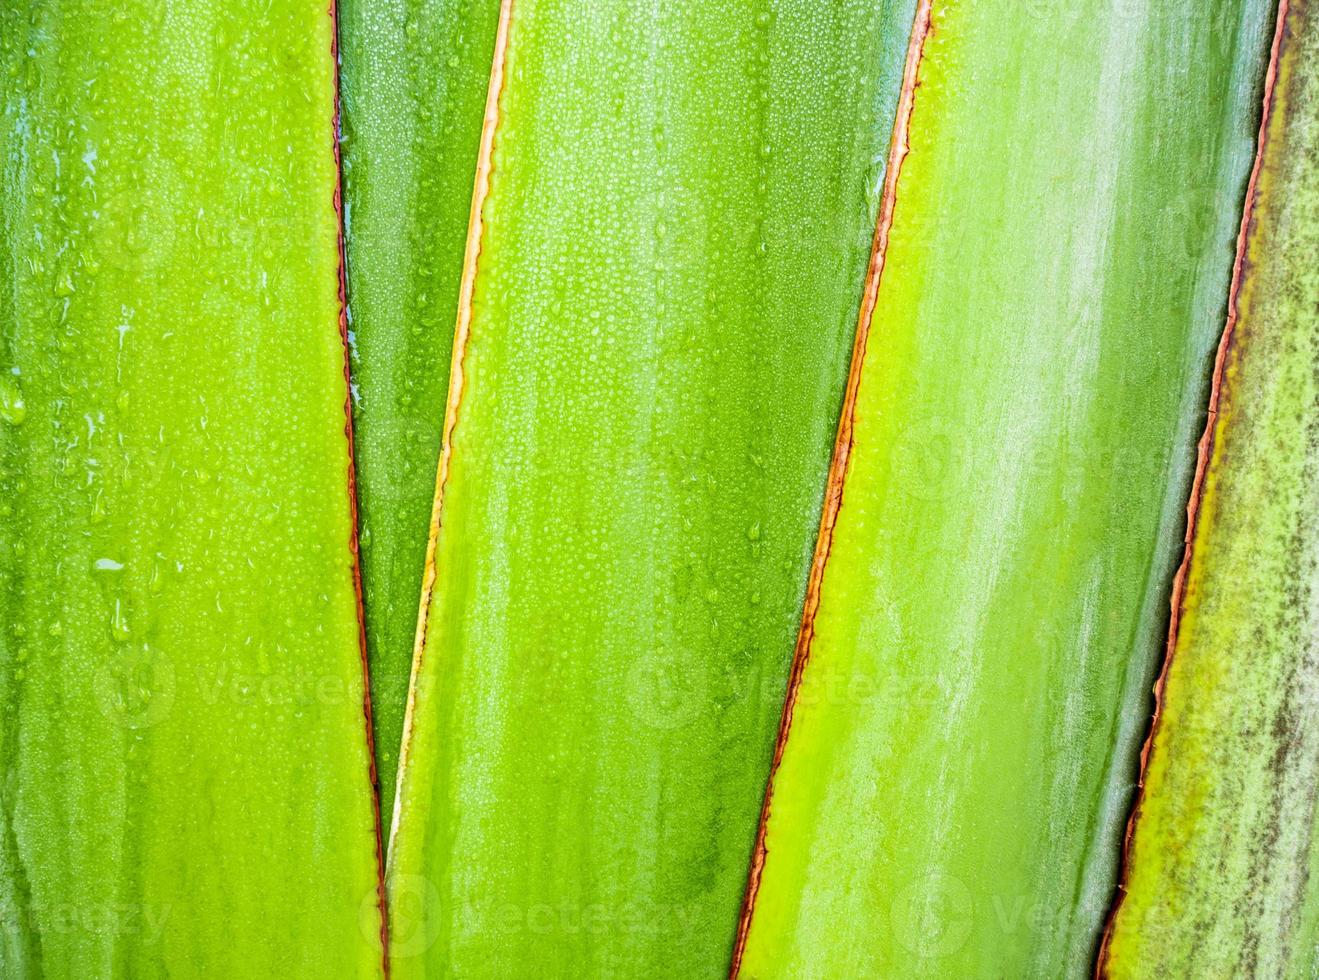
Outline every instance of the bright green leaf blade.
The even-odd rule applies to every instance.
[[[354,575],[335,193],[333,21],[323,0],[50,2],[0,4],[0,569],[0,974],[39,977],[367,977],[380,975],[376,829],[370,786]]]
[[[856,407],[855,440],[803,683],[770,804],[766,859],[744,962],[745,977],[1058,976],[1086,973],[1109,895],[1155,658],[1164,638],[1168,582],[1181,549],[1183,511],[1211,356],[1222,325],[1241,195],[1251,163],[1271,4],[1254,0],[1042,3],[1033,18],[1009,0],[936,0],[911,121],[911,146],[897,188],[895,216]]]
[[[1199,506],[1189,576],[1130,855],[1129,877],[1109,949],[1108,972],[1113,977],[1314,976],[1319,915],[1319,849],[1315,848],[1316,796],[1319,789],[1319,730],[1313,718],[1319,683],[1315,591],[1319,546],[1319,279],[1319,6],[1293,0],[1279,44],[1278,67],[1238,297],[1238,318],[1228,346],[1211,458]]]
[[[482,118],[500,3],[496,0],[345,0],[341,7],[344,191],[354,398],[355,446],[362,548],[362,570],[377,763],[384,821],[389,823],[433,497],[463,259]]]
[[[407,739],[390,873],[397,975],[714,977],[725,974],[792,649],[867,263],[913,2],[823,1],[659,5],[613,0],[518,1],[513,11],[461,390],[440,519],[436,575]]]

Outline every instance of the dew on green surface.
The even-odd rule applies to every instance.
[[[725,973],[799,612],[878,206],[867,170],[887,142],[914,3],[837,2],[652,5],[626,0],[575,0],[560,4],[516,4],[464,373],[412,744],[392,858],[394,880],[426,879],[436,892],[431,946],[401,955],[396,971],[513,975],[528,961],[552,975],[716,976]]]
[[[950,0],[933,4],[886,259],[860,385],[848,472],[793,724],[772,796],[764,866],[742,972],[748,978],[1080,976],[1088,973],[1112,889],[1153,674],[1166,637],[1167,586],[1182,554],[1186,492],[1202,422],[1206,375],[1221,331],[1241,194],[1250,168],[1272,2],[1130,2],[1119,17],[1108,0],[1049,5],[1050,16],[1021,17],[1015,0]]]
[[[363,585],[376,733],[375,744],[385,823],[389,822],[449,374],[449,363],[478,146],[500,0],[341,0],[344,199],[354,386],[353,402]]]
[[[146,1],[54,0],[38,4],[0,4],[0,258],[10,272],[0,296],[0,456],[0,624],[0,906],[16,913],[0,934],[0,973],[6,976],[379,975],[380,954],[358,924],[362,897],[375,888],[375,856],[350,555],[342,348],[338,333],[338,244],[334,202],[332,26],[323,2],[253,4],[208,0],[177,6]],[[265,671],[277,682],[308,671],[338,693],[310,704],[296,724],[271,698],[236,699],[230,678]],[[271,527],[258,519],[275,501],[287,517]],[[265,660],[249,636],[279,647],[279,658]]]

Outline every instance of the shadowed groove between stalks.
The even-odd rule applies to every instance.
[[[483,208],[490,190],[494,141],[500,121],[500,99],[503,91],[513,0],[501,0],[501,4],[474,183],[460,292],[441,447],[424,570],[407,703],[405,712],[389,841],[391,852],[400,821],[401,791],[409,761],[416,704],[416,691],[426,644],[428,615],[437,575],[436,560],[444,492],[448,477],[454,432],[465,387],[463,364],[472,321],[472,303],[483,239]]]
[[[897,184],[909,147],[908,135],[925,42],[931,29],[932,0],[919,0],[912,26],[885,173],[885,181],[860,308],[843,404],[825,491],[825,497],[784,704],[762,806],[729,974],[732,979],[738,976],[755,909],[755,905],[767,852],[766,834],[776,775],[783,757],[792,722],[796,698],[809,657],[823,581],[842,498],[852,447],[856,400],[896,205]]]
[[[1158,732],[1164,701],[1164,689],[1176,648],[1204,485],[1215,443],[1219,401],[1228,357],[1232,347],[1239,314],[1239,296],[1246,269],[1246,255],[1273,106],[1281,53],[1290,7],[1289,0],[1279,0],[1269,59],[1263,87],[1261,115],[1253,162],[1244,197],[1227,300],[1227,316],[1215,357],[1207,408],[1206,424],[1198,443],[1195,470],[1186,510],[1187,520],[1183,557],[1173,579],[1170,600],[1170,621],[1164,659],[1153,687],[1154,707],[1147,736],[1141,748],[1136,795],[1124,833],[1117,889],[1109,910],[1095,962],[1095,977],[1107,977],[1108,954],[1116,920],[1124,899],[1130,870],[1132,840],[1139,819],[1150,755]]]
[[[348,455],[347,486],[350,517],[350,537],[349,544],[363,683],[363,706],[369,781],[371,789],[377,875],[377,906],[381,919],[380,932],[382,973],[387,980],[390,975],[387,910],[379,780],[376,766],[369,663],[367,649],[358,526],[358,498],[356,480],[352,402],[352,385],[347,316],[347,263],[343,206],[343,170],[341,148],[341,84],[339,60],[339,21],[337,0],[329,0],[327,13],[331,20],[331,50],[334,95],[332,129],[335,182],[333,196],[336,225],[338,260],[338,326],[343,353],[345,392],[345,434]]]

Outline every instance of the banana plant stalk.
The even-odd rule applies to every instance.
[[[1075,976],[1089,971],[1111,892],[1155,663],[1166,630],[1167,587],[1182,549],[1184,505],[1203,419],[1206,378],[1223,324],[1240,200],[1251,168],[1272,9],[1260,0],[1042,3],[1025,17],[1017,0],[934,0],[912,87],[907,152],[896,177],[864,358],[854,364],[856,400],[846,405],[830,513],[826,514],[743,919],[736,966],[744,977]]]
[[[1280,7],[1258,164],[1242,226],[1229,329],[1220,348],[1211,414],[1192,506],[1194,521],[1186,575],[1179,580],[1168,664],[1141,799],[1127,856],[1125,887],[1101,965],[1108,977],[1312,976],[1319,967],[1319,853],[1315,836],[1319,782],[1319,650],[1314,593],[1319,574],[1319,384],[1314,371],[1319,349],[1319,102],[1319,7],[1305,0],[1291,0]]]
[[[390,820],[443,420],[459,288],[482,121],[500,0],[347,0],[341,5],[344,204],[355,437],[363,584],[377,766],[385,826]]]
[[[0,763],[0,973],[7,977],[382,976],[378,837],[373,799],[357,594],[337,208],[334,21],[323,0],[51,2],[0,4]]]
[[[623,0],[511,1],[503,7],[467,256],[423,608],[404,741],[389,877],[396,976],[517,975],[532,963],[544,976],[724,976],[791,655],[867,268],[914,2],[768,0],[657,5]]]

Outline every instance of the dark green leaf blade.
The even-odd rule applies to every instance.
[[[364,597],[377,763],[383,821],[389,826],[439,450],[461,273],[481,125],[500,0],[346,0],[341,6],[344,192],[355,432]]]

